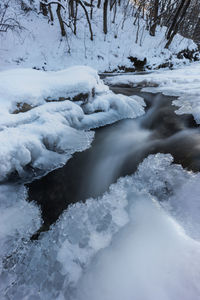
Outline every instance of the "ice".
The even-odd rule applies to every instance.
[[[200,243],[187,236],[184,230],[170,214],[154,198],[144,191],[151,191],[157,198],[161,193],[163,186],[170,187],[173,193],[178,190],[178,195],[173,196],[174,204],[173,210],[178,214],[181,208],[188,216],[187,207],[190,206],[197,210],[197,205],[193,207],[189,197],[191,193],[191,181],[196,186],[194,194],[192,192],[192,197],[198,204],[198,198],[197,191],[199,190],[195,175],[187,172],[177,165],[171,166],[172,158],[170,155],[166,155],[158,154],[149,156],[140,166],[137,174],[132,177],[134,181],[134,186],[140,187],[142,192],[135,191],[133,186],[129,185],[129,192],[127,195],[129,206],[128,211],[129,223],[113,237],[112,243],[105,250],[98,253],[79,281],[73,296],[69,299],[83,300],[81,299],[102,299],[102,292],[104,300],[113,299],[119,300],[146,299],[152,300],[155,299],[167,300],[188,299],[198,299],[200,295],[199,283],[200,273],[199,263]],[[184,200],[176,204],[177,197],[181,198],[185,190],[189,192],[184,196]],[[182,224],[185,228],[188,220],[184,219],[182,214]],[[182,208],[183,201],[188,204]],[[199,207],[195,214],[197,216],[199,212]],[[194,216],[194,213],[189,213],[190,217]],[[127,189],[127,181],[125,185]],[[170,195],[170,189],[168,195]]]
[[[0,228],[0,239],[1,243],[0,254],[0,281],[2,281],[3,275],[2,269],[6,267],[11,267],[14,263],[11,258],[7,260],[11,254],[18,250],[22,245],[27,243],[33,233],[39,228],[41,224],[40,211],[38,207],[33,203],[26,202],[27,194],[26,188],[22,185],[0,185],[0,207],[1,211]],[[2,266],[2,257],[4,261],[4,266]]]
[[[95,300],[102,299],[102,290],[105,299],[130,300],[134,295],[137,299],[184,300],[198,299],[200,295],[199,285],[200,273],[199,263],[200,245],[198,241],[191,238],[187,226],[187,217],[179,213],[183,203],[187,203],[187,194],[183,198],[184,188],[189,192],[192,181],[195,186],[199,177],[194,174],[183,170],[181,166],[173,164],[171,155],[158,154],[150,156],[142,162],[136,174],[119,179],[117,183],[110,186],[109,191],[97,199],[89,199],[84,203],[77,203],[70,206],[48,232],[41,233],[39,240],[23,243],[4,260],[1,284],[1,299],[31,299],[35,296],[42,300],[57,299]],[[195,188],[192,203],[197,203],[199,189]],[[165,194],[160,203],[160,196],[164,190]],[[180,226],[178,216],[182,217]],[[194,213],[190,211],[191,218]]]
[[[170,210],[173,215],[179,222],[184,228],[189,235],[196,239],[200,241],[200,230],[199,232],[200,225],[200,221],[199,217],[200,213],[200,204],[199,200],[200,186],[200,176],[198,172],[196,175],[194,175],[179,189],[176,192],[169,200]]]
[[[105,124],[110,124],[122,119],[126,116],[126,118],[135,118],[144,114],[144,108],[145,104],[144,101],[138,101],[138,97],[129,97],[122,95],[118,94],[116,99],[116,95],[109,91],[107,94],[98,96],[93,102],[87,102],[83,107],[84,112],[88,115],[82,120],[82,126],[88,128],[92,128],[99,127]],[[98,114],[93,114],[98,111]],[[109,120],[108,117],[108,112],[109,114]]]
[[[200,295],[199,281],[200,277],[200,244],[197,242],[187,237],[177,223],[165,213],[159,205],[146,195],[136,194],[130,195],[135,198],[129,212],[130,219],[130,223],[114,237],[111,246],[99,253],[78,283],[77,292],[69,299],[88,300],[98,300],[103,299],[108,300],[112,299],[119,300],[123,299],[130,300],[135,299],[139,300],[148,299],[173,300],[182,299],[186,300],[194,299],[198,299]]]
[[[178,99],[173,101],[173,104],[180,108],[175,112],[178,114],[192,114],[194,117],[196,122],[200,124],[200,63],[193,63],[189,66],[185,66],[178,69],[170,70],[154,71],[154,72],[141,75],[131,75],[117,76],[110,78],[106,79],[109,84],[127,84],[134,87],[138,86],[144,88],[141,90],[148,92],[156,93],[160,92],[166,95],[173,96],[177,97]]]
[[[171,165],[173,161],[173,157],[169,154],[161,154],[159,153],[155,155],[150,155],[145,159],[144,159],[143,163],[139,165],[138,169],[134,176],[134,182],[137,188],[144,189],[151,194],[155,196],[160,200],[165,200],[169,198],[169,195],[173,195],[174,191],[178,190],[180,186],[184,185],[190,178],[194,176],[193,173],[188,172],[183,169],[181,165],[173,165],[173,168]]]
[[[40,174],[49,171],[66,163],[73,153],[79,151],[83,151],[89,147],[94,137],[94,133],[88,130],[101,126],[112,123],[125,118],[136,118],[144,113],[144,103],[134,99],[121,95],[114,95],[100,79],[96,71],[88,67],[77,66],[58,72],[47,72],[28,69],[18,69],[0,72],[0,137],[1,141],[0,150],[0,181],[5,180],[12,174],[16,174],[20,177],[25,177],[35,174]],[[24,107],[27,109],[23,112]]]

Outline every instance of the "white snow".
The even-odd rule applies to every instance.
[[[117,84],[127,84],[134,87],[142,87],[142,90],[148,92],[156,93],[160,92],[166,95],[178,97],[178,100],[173,101],[173,104],[180,108],[175,112],[178,114],[192,114],[199,125],[200,121],[200,63],[194,63],[189,66],[185,66],[174,70],[166,70],[158,71],[141,75],[130,75],[116,76],[111,78],[107,77],[107,83],[114,85]]]
[[[142,60],[147,57],[147,64],[153,68],[170,61],[175,65],[179,65],[189,61],[186,59],[177,59],[175,54],[187,48],[191,50],[197,48],[196,44],[191,40],[184,38],[177,34],[168,50],[163,48],[166,44],[165,35],[166,28],[157,26],[156,37],[151,37],[146,29],[146,22],[141,18],[139,31],[137,25],[133,25],[133,18],[131,10],[131,4],[126,15],[126,19],[124,23],[124,9],[123,1],[117,12],[115,23],[113,23],[113,12],[108,14],[108,33],[106,36],[103,32],[102,16],[103,10],[95,7],[93,13],[93,20],[91,20],[95,40],[91,41],[87,23],[83,12],[79,10],[76,37],[70,29],[66,27],[67,33],[67,37],[61,38],[59,23],[55,11],[56,6],[52,6],[55,20],[53,25],[43,16],[34,12],[29,12],[24,16],[17,5],[12,1],[12,6],[15,7],[15,17],[24,29],[19,32],[8,31],[6,34],[0,32],[0,62],[1,60],[0,68],[3,69],[13,68],[15,66],[30,68],[34,67],[49,70],[58,70],[77,65],[85,65],[90,66],[102,72],[107,71],[112,71],[121,66],[130,67],[134,67],[127,57],[132,56]],[[138,42],[135,41],[138,34]]]
[[[138,98],[115,95],[103,83],[98,76],[96,71],[88,67],[77,66],[62,71],[54,72],[50,72],[38,71],[30,69],[17,69],[0,72],[0,138],[1,142],[0,149],[0,180],[6,179],[8,175],[16,171],[20,177],[27,175],[35,170],[45,172],[64,164],[71,156],[75,151],[82,151],[89,147],[93,139],[94,133],[87,130],[108,124],[126,118],[134,118],[144,113],[144,102],[138,101]],[[16,110],[23,109],[23,105],[29,105],[29,111],[13,114]],[[79,97],[78,101],[73,101],[73,97]]]
[[[14,105],[17,102],[27,103],[36,106],[45,103],[45,100],[57,100],[61,97],[65,97],[71,99],[79,94],[88,94],[88,98],[91,97],[92,89],[94,93],[99,93],[106,92],[108,89],[99,78],[96,71],[92,68],[80,66],[75,66],[62,71],[52,72],[47,72],[30,69],[14,69],[0,72],[0,104],[4,103],[4,107],[0,106],[0,109],[5,108],[5,104],[9,105],[11,101]]]

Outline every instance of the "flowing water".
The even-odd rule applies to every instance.
[[[189,170],[200,171],[200,130],[191,115],[185,115],[179,116],[175,114],[176,107],[172,105],[173,97],[165,96],[161,94],[153,94],[141,92],[139,89],[120,86],[116,86],[111,89],[116,93],[121,93],[129,96],[134,95],[138,95],[144,98],[147,106],[145,116],[131,120],[124,120],[111,125],[96,130],[95,139],[91,148],[81,153],[76,153],[70,161],[63,167],[52,172],[40,179],[36,180],[28,185],[29,189],[29,201],[34,200],[41,206],[44,223],[42,229],[48,229],[49,225],[55,222],[64,209],[66,209],[69,204],[99,196],[106,191],[111,184],[115,182],[119,177],[129,175],[134,173],[139,165],[149,154],[164,153],[171,153],[174,158],[174,162],[180,164]]]

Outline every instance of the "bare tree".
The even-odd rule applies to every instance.
[[[174,37],[178,32],[179,28],[180,25],[182,20],[183,20],[186,15],[187,10],[191,2],[191,0],[182,0],[178,8],[177,9],[176,13],[173,20],[172,25],[170,26],[166,36],[168,41],[167,42],[165,46],[165,48],[168,48],[172,41]]]
[[[106,35],[108,31],[107,25],[107,21],[108,7],[108,0],[104,0],[103,9],[103,31]]]

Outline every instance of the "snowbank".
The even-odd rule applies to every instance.
[[[8,175],[16,171],[20,177],[26,176],[35,172],[48,171],[65,163],[75,151],[82,151],[89,147],[93,139],[94,133],[87,130],[115,122],[121,119],[128,118],[134,118],[144,113],[144,102],[139,101],[137,97],[135,99],[120,95],[115,95],[103,83],[99,78],[96,71],[88,67],[79,66],[56,72],[47,72],[28,69],[18,69],[0,72],[0,137],[1,141],[0,150],[0,180],[6,179]]]
[[[115,184],[110,187],[109,191],[97,199],[89,199],[84,203],[74,204],[65,211],[57,222],[52,226],[50,231],[42,233],[39,240],[34,242],[27,241],[23,242],[24,231],[20,230],[21,244],[14,252],[10,248],[9,255],[4,262],[1,278],[1,299],[35,299],[84,299],[102,299],[102,289],[104,292],[104,299],[131,300],[133,295],[137,295],[137,299],[158,299],[163,300],[184,298],[185,300],[198,299],[200,295],[199,285],[200,275],[200,244],[185,233],[184,229],[188,225],[184,215],[181,201],[176,202],[176,194],[180,199],[183,189],[188,184],[198,185],[199,177],[183,170],[181,166],[173,164],[171,155],[158,154],[149,156],[140,166],[135,175],[122,178]],[[167,190],[166,199],[171,201],[159,203],[159,196]],[[172,218],[170,208],[173,204],[176,217]],[[192,203],[199,198],[195,189]],[[182,218],[182,228],[176,221],[177,217]],[[186,213],[192,217],[194,211],[190,210]],[[13,238],[12,234],[8,239],[11,246]],[[195,206],[196,216],[199,211],[199,207]],[[190,202],[189,198],[184,200],[185,204]],[[21,224],[27,221],[22,218]],[[8,217],[7,222],[13,221]],[[30,226],[32,221],[30,217]],[[9,235],[9,226],[7,231]]]
[[[193,115],[197,123],[200,124],[200,63],[194,63],[189,66],[186,66],[178,69],[172,70],[168,70],[150,73],[142,75],[127,75],[111,77],[106,79],[107,83],[114,85],[127,84],[134,87],[141,87],[143,91],[151,92],[156,93],[160,92],[166,95],[178,97],[178,100],[173,101],[173,104],[180,107],[176,112],[178,114],[183,114],[187,113]]]

